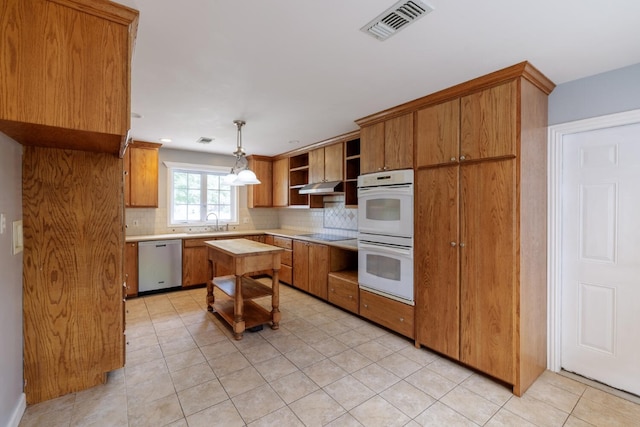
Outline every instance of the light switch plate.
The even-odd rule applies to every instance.
[[[23,251],[23,220],[13,221],[13,254],[15,255]]]

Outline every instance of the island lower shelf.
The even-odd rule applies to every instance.
[[[243,320],[247,329],[272,322],[272,316],[271,312],[252,300],[261,297],[270,296],[274,293],[271,288],[250,277],[242,277]],[[213,310],[219,314],[224,320],[231,324],[236,320],[234,308],[236,293],[235,284],[236,276],[231,275],[213,278],[212,282],[213,286],[219,289],[226,297],[215,299],[212,306]]]

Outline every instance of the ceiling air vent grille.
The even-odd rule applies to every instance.
[[[362,31],[371,35],[381,41],[385,40],[395,34],[401,29],[414,22],[419,18],[433,11],[433,7],[419,0],[405,1],[407,0],[401,0],[361,28]]]

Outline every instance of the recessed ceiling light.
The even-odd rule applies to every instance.
[[[164,143],[168,143],[172,142],[172,139],[170,138],[160,138],[159,140]]]

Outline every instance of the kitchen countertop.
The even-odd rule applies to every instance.
[[[307,236],[303,234],[311,234],[314,232],[286,229],[270,229],[266,230],[247,230],[225,231],[213,232],[191,233],[179,233],[148,235],[141,235],[127,236],[125,242],[136,242],[160,240],[185,239],[189,239],[239,237],[243,236],[264,234],[297,239],[326,245],[354,251],[357,251],[357,242],[356,238],[349,238],[345,240],[331,241],[320,240]]]

